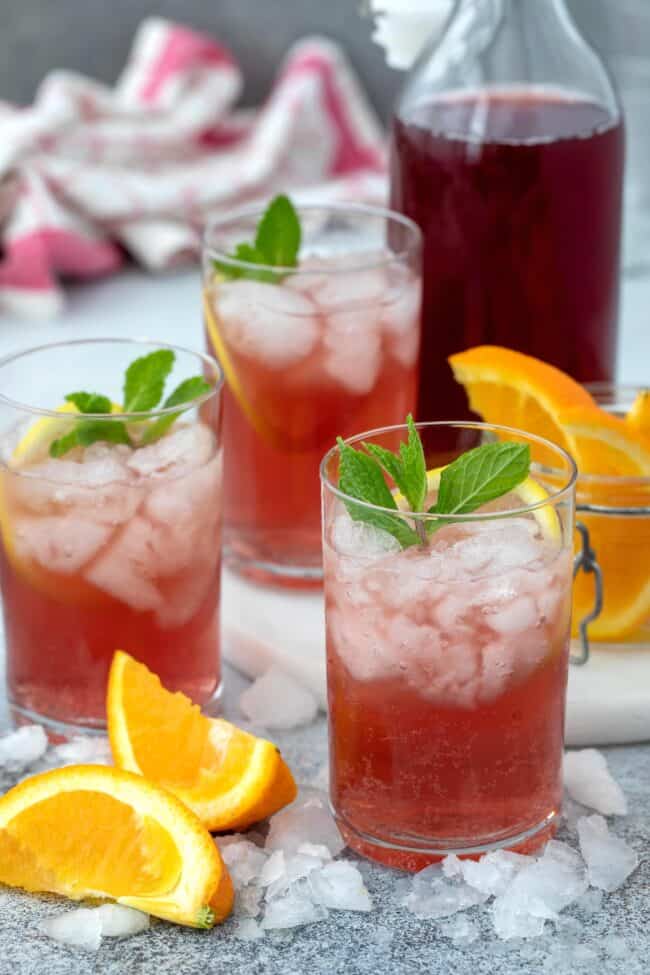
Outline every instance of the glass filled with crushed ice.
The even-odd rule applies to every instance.
[[[204,317],[208,346],[225,369],[224,434],[226,473],[224,484],[224,556],[228,564],[248,575],[286,585],[318,584],[322,578],[318,464],[335,435],[400,421],[415,404],[420,333],[420,231],[410,220],[384,210],[358,205],[282,207],[282,196],[263,209],[245,209],[213,224],[206,233],[204,252]]]
[[[555,832],[561,802],[564,713],[569,651],[576,467],[568,454],[551,443],[508,428],[461,422],[418,424],[427,470],[425,499],[419,510],[407,511],[393,481],[385,482],[397,506],[373,506],[340,489],[343,442],[327,454],[322,462],[324,572],[326,605],[331,803],[344,839],[359,853],[393,866],[414,870],[449,854],[474,855],[501,847],[528,853]],[[515,489],[465,514],[446,499],[447,514],[430,513],[438,504],[443,468],[478,444],[510,442],[529,445],[530,471]],[[360,450],[368,444],[394,451],[406,433],[403,427],[372,431],[346,441]],[[472,495],[467,478],[455,487]]]
[[[145,662],[168,686],[181,690],[205,707],[217,701],[221,687],[218,625],[222,480],[221,411],[221,371],[213,358],[175,347],[130,340],[110,339],[57,343],[12,355],[0,361],[0,573],[6,641],[7,690],[15,720],[37,721],[62,734],[105,726],[106,677],[114,650],[122,648]]]

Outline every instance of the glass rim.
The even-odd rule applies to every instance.
[[[209,366],[216,378],[214,385],[206,392],[185,404],[167,407],[159,407],[146,411],[79,414],[79,418],[90,416],[97,419],[124,420],[140,420],[160,417],[176,413],[181,413],[208,402],[221,391],[224,384],[224,372],[218,360],[209,354],[193,350],[176,344],[158,341],[144,337],[116,337],[106,337],[66,339],[34,346],[16,351],[0,358],[0,374],[4,367],[35,354],[66,347],[117,344],[130,345],[135,348],[149,347],[151,351],[166,349],[192,356],[204,364]],[[34,406],[8,396],[0,390],[0,406],[4,405],[14,410],[33,415],[61,419],[62,415],[60,410]],[[75,413],[70,413],[69,418],[72,423],[75,419]]]
[[[445,427],[491,431],[523,437],[540,445],[553,450],[565,460],[568,472],[543,467],[544,471],[552,475],[560,474],[567,478],[562,487],[548,492],[548,496],[539,501],[495,512],[476,512],[454,515],[391,509],[356,499],[334,484],[327,473],[327,467],[334,456],[341,451],[337,445],[332,446],[322,459],[319,470],[322,485],[344,502],[351,502],[365,509],[421,521],[452,522],[479,522],[523,515],[562,501],[574,491],[578,473],[576,465],[570,454],[560,446],[547,439],[513,427],[468,420],[416,421],[417,430],[435,427]],[[409,430],[406,424],[397,424],[367,431],[345,439],[344,444],[352,445],[381,435]]]
[[[367,204],[351,202],[338,202],[334,203],[316,203],[296,204],[297,213],[320,211],[340,213],[346,216],[354,215],[380,218],[402,226],[412,236],[408,245],[379,259],[360,261],[356,262],[352,260],[343,267],[338,267],[317,269],[318,274],[334,274],[355,272],[375,269],[389,264],[407,261],[412,256],[418,254],[422,247],[423,235],[418,225],[408,217],[389,208]],[[264,264],[245,261],[236,258],[212,244],[209,238],[218,229],[248,217],[262,216],[267,204],[258,203],[241,206],[219,217],[213,218],[206,223],[202,238],[202,250],[203,254],[235,268],[257,271],[272,270],[280,274],[315,274],[315,269]]]

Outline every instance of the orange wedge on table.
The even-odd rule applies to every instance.
[[[33,891],[53,892],[77,900],[86,897],[107,898],[173,922],[194,927],[209,927],[227,917],[232,908],[234,888],[214,842],[197,817],[173,796],[139,776],[113,768],[97,766],[72,766],[30,777],[0,798],[0,883]]]
[[[650,506],[650,488],[643,483],[627,484],[615,479],[650,477],[650,397],[641,393],[627,417],[615,416],[600,408],[584,388],[559,370],[532,357],[502,347],[481,346],[451,356],[449,361],[456,379],[465,387],[471,408],[487,422],[513,426],[544,437],[567,449],[575,458],[580,474],[593,476],[579,478],[577,487],[578,503],[616,508]],[[650,571],[646,560],[650,545],[650,518],[580,512],[579,517],[586,524],[604,576],[604,606],[599,618],[589,625],[590,638],[599,641],[635,640],[641,628],[650,623]],[[594,601],[593,575],[578,574],[574,588],[574,626],[591,611]]]
[[[194,811],[208,829],[215,831],[241,830],[277,812],[296,797],[297,789],[290,771],[275,744],[244,732],[225,720],[207,718],[184,694],[167,692],[157,676],[126,653],[118,651],[114,656],[110,672],[107,702],[108,731],[115,762],[119,767],[142,775],[173,793]]]

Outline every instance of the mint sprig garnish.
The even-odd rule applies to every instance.
[[[339,437],[337,441],[340,453],[339,486],[344,493],[355,499],[378,507],[368,508],[349,500],[344,503],[353,520],[370,524],[393,535],[404,549],[416,544],[426,545],[428,535],[454,520],[453,516],[467,514],[515,489],[528,476],[530,468],[530,451],[528,445],[511,442],[497,442],[483,445],[466,452],[442,470],[436,503],[427,509],[427,513],[449,516],[443,520],[408,518],[408,513],[400,515],[395,497],[385,480],[384,473],[388,474],[412,511],[422,514],[428,489],[425,457],[420,437],[411,414],[407,417],[408,441],[400,445],[397,454],[372,443],[362,443],[364,450],[355,449]]]
[[[234,260],[253,265],[266,265],[257,267],[243,267],[224,261],[215,260],[213,264],[221,275],[229,279],[243,278],[271,283],[279,283],[287,274],[270,270],[274,267],[286,268],[296,267],[301,241],[301,228],[298,214],[287,195],[278,195],[271,202],[265,211],[258,225],[254,242],[242,242],[237,244],[232,254],[228,255]]]
[[[59,458],[77,446],[85,447],[99,441],[136,447],[152,443],[164,435],[183,411],[166,414],[148,422],[147,417],[133,418],[129,421],[130,430],[124,420],[110,419],[105,415],[112,412],[112,404],[110,398],[98,393],[81,391],[68,394],[65,400],[74,404],[80,413],[88,415],[89,419],[78,419],[70,431],[50,444],[49,451],[51,457]],[[146,413],[158,407],[163,396],[165,384],[175,362],[175,353],[169,349],[160,349],[133,361],[126,370],[123,386],[123,405],[119,412],[130,413]],[[183,381],[163,402],[162,408],[170,408],[188,403],[209,391],[212,386],[201,376],[194,376]],[[137,434],[132,426],[137,422]]]

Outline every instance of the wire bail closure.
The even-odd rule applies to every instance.
[[[574,558],[573,575],[574,580],[580,571],[594,575],[594,604],[591,612],[582,618],[579,623],[580,652],[571,654],[570,661],[573,665],[582,666],[588,662],[590,655],[590,648],[588,632],[589,625],[598,618],[602,610],[603,600],[603,584],[602,571],[597,560],[596,554],[591,546],[589,532],[587,526],[581,522],[576,522],[576,530],[580,533],[582,545],[580,550]]]

